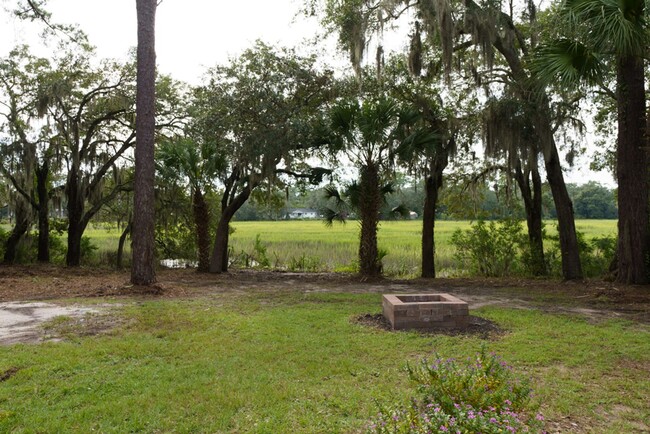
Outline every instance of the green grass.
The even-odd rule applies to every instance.
[[[377,410],[376,402],[404,402],[409,393],[404,364],[436,353],[444,357],[465,357],[477,353],[484,344],[513,364],[517,371],[532,378],[546,419],[559,420],[567,416],[597,433],[636,432],[650,417],[647,399],[650,394],[650,378],[646,375],[650,360],[650,328],[617,320],[592,324],[580,317],[550,314],[534,311],[485,308],[473,312],[497,322],[510,332],[492,342],[473,337],[428,336],[405,332],[393,333],[365,327],[350,321],[356,315],[380,311],[379,294],[302,294],[283,291],[274,293],[220,294],[218,298],[188,301],[149,301],[117,308],[129,324],[107,336],[79,337],[68,342],[0,347],[0,375],[13,367],[19,372],[0,383],[0,432],[185,432],[320,433],[357,432]]]

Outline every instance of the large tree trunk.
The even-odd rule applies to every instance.
[[[37,191],[38,201],[38,225],[39,229],[38,248],[38,256],[37,258],[39,262],[50,262],[49,241],[49,195],[47,187],[47,180],[49,173],[49,163],[46,158],[41,167],[36,170]]]
[[[5,243],[5,249],[3,263],[8,264],[14,263],[16,259],[18,244],[29,228],[30,224],[31,207],[24,201],[22,197],[18,197],[15,212],[15,224],[10,234]]]
[[[199,188],[195,188],[193,196],[193,211],[197,234],[198,256],[198,272],[208,272],[210,268],[210,250],[209,227],[210,222],[208,205],[200,189]]]
[[[380,275],[382,271],[378,256],[378,249],[377,234],[380,208],[382,203],[379,181],[379,174],[376,165],[371,163],[361,168],[360,172],[359,195],[359,215],[361,228],[360,233],[359,258],[360,266],[360,274],[364,276],[376,276]]]
[[[80,265],[81,253],[81,238],[83,234],[84,227],[83,223],[84,201],[78,186],[78,179],[76,175],[77,171],[73,169],[70,174],[67,186],[67,197],[68,201],[67,205],[68,215],[68,234],[66,260],[66,266],[75,267]]]
[[[530,173],[523,174],[520,162],[515,169],[515,178],[523,197],[526,215],[531,261],[530,265],[532,274],[536,276],[542,276],[547,274],[547,271],[544,254],[543,241],[542,200],[542,184],[536,161],[532,163]]]
[[[545,166],[547,174],[547,179],[552,192],[558,220],[558,228],[560,243],[562,262],[562,270],[564,279],[569,280],[581,279],[583,277],[579,254],[579,248],[577,238],[572,201],[571,200],[567,190],[562,171],[556,146],[553,140],[553,144],[548,151],[547,156],[545,156]]]
[[[138,27],[137,69],[136,126],[137,142],[135,152],[134,205],[135,212],[132,237],[133,245],[133,255],[131,273],[131,282],[136,285],[148,285],[155,282],[155,259],[154,255],[155,223],[155,191],[154,187],[155,175],[154,153],[155,131],[155,69],[156,65],[155,44],[155,17],[157,0],[136,0]]]
[[[425,199],[423,211],[422,246],[422,272],[421,276],[424,278],[436,278],[435,263],[435,240],[434,236],[435,226],[435,216],[439,190],[442,186],[443,178],[443,172],[448,163],[448,159],[446,151],[439,151],[443,155],[438,155],[433,161],[430,168],[430,173],[425,182]]]
[[[248,199],[253,188],[247,185],[242,192],[231,200],[229,204],[222,208],[221,217],[217,227],[214,246],[210,262],[209,271],[212,273],[223,273],[228,271],[228,253],[229,231],[229,224],[235,214]],[[223,202],[224,206],[227,203]]]
[[[648,159],[646,145],[646,113],[644,81],[644,67],[642,58],[630,56],[617,59],[618,111],[617,176],[618,186],[618,268],[617,281],[624,283],[646,284],[648,280],[646,265],[648,250]]]

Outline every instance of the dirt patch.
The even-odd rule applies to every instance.
[[[48,265],[0,267],[0,302],[24,300],[53,300],[65,298],[103,298],[137,300],[212,297],[218,297],[224,293],[259,294],[272,298],[275,294],[333,292],[356,293],[422,293],[441,292],[450,293],[468,302],[470,310],[488,306],[543,310],[550,313],[561,313],[583,315],[594,321],[616,318],[650,324],[650,286],[625,286],[599,280],[572,282],[532,279],[418,279],[406,280],[384,279],[363,279],[356,275],[339,273],[301,273],[245,270],[234,270],[225,274],[198,273],[192,269],[159,269],[157,276],[158,283],[152,287],[141,287],[129,285],[129,272],[94,268],[67,268]]]
[[[20,368],[16,367],[12,367],[2,372],[0,372],[0,382],[3,382],[8,380],[12,377],[18,372],[19,372]]]
[[[422,330],[414,330],[418,333],[425,335],[469,336],[476,336],[482,339],[496,339],[506,333],[506,330],[502,329],[495,323],[489,320],[476,316],[470,315],[468,328],[464,330],[458,329],[444,329]],[[381,330],[392,332],[402,332],[402,330],[397,331],[393,330],[389,321],[381,314],[364,314],[353,318],[352,322],[365,326]]]
[[[0,304],[0,345],[8,345],[18,343],[35,343],[47,340],[55,340],[60,339],[62,329],[54,326],[72,322],[92,322],[90,318],[101,318],[106,312],[107,306],[93,306],[93,307],[74,305],[65,306],[41,302],[7,302]]]

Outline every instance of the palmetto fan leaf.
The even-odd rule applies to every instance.
[[[326,208],[319,210],[323,216],[325,224],[328,227],[332,226],[335,221],[342,223],[346,223],[346,215],[344,211],[338,210],[334,210],[330,208],[326,207]]]
[[[621,55],[634,55],[639,56],[643,55],[648,41],[647,24],[644,12],[645,6],[645,0],[566,0],[563,6],[563,11],[570,20],[571,26],[586,28],[586,34],[595,51],[606,53],[615,53]]]
[[[345,191],[345,195],[348,199],[350,204],[353,208],[358,208],[361,202],[361,191],[359,183],[357,181],[353,181],[347,185]]]
[[[359,128],[365,142],[370,143],[382,143],[390,133],[394,125],[394,121],[398,114],[398,109],[396,103],[391,100],[383,99],[376,102],[365,102],[361,108],[361,115],[357,120]]]
[[[343,198],[342,198],[340,193],[336,187],[334,186],[326,186],[324,189],[324,196],[326,199],[330,199],[334,198],[336,203],[337,207],[341,206],[344,202]]]
[[[561,39],[546,45],[540,48],[531,66],[543,83],[557,82],[564,86],[574,86],[581,82],[586,82],[592,85],[598,83],[603,75],[604,65],[598,53],[578,41],[566,39]]]

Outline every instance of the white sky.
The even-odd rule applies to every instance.
[[[251,45],[257,38],[267,43],[283,46],[296,46],[319,33],[317,20],[308,20],[298,13],[303,0],[163,0],[157,10],[156,25],[156,50],[159,70],[176,78],[197,85],[206,68],[225,62]],[[77,23],[89,36],[90,42],[97,47],[99,57],[123,58],[136,43],[136,15],[135,0],[49,0],[48,8],[53,14],[52,21],[59,23]],[[4,9],[11,8],[14,0],[0,0],[0,56],[5,56],[12,47],[20,43],[36,44],[38,30],[10,16]],[[590,152],[576,160],[576,168],[567,172],[567,182],[583,183],[592,180],[611,186],[615,185],[610,173],[592,173],[588,168],[591,157]],[[335,42],[331,37],[325,47],[318,47],[315,52],[326,57],[328,63],[347,67],[345,58],[336,52]],[[384,41],[388,49],[397,49],[405,45],[404,40]]]
[[[316,21],[297,16],[301,5],[300,0],[236,0],[232,1],[204,0],[163,0],[157,9],[156,24],[156,44],[158,65],[161,72],[171,74],[178,79],[196,84],[207,67],[226,62],[229,56],[235,56],[253,43],[258,37],[268,43],[286,46],[297,46],[306,38],[313,37],[318,30]],[[89,36],[90,42],[97,47],[99,57],[121,58],[137,43],[136,32],[136,9],[134,0],[49,0],[47,8],[53,15],[52,21],[60,23],[77,23]],[[0,54],[4,56],[15,43],[35,43],[34,33],[38,31],[8,15],[5,11],[0,11]],[[5,1],[1,5],[11,7],[14,1]],[[330,44],[327,51],[333,51],[334,45]]]

